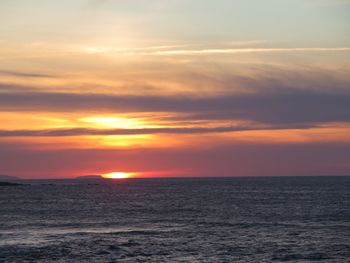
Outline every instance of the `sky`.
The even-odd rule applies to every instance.
[[[74,0],[0,0],[0,174],[18,176],[25,178],[66,178],[96,174],[124,173],[132,177],[223,176],[277,176],[350,175],[350,1],[345,0]]]

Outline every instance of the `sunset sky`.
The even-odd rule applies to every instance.
[[[350,175],[350,1],[346,0],[86,0],[0,0],[0,174],[19,176],[25,178],[63,178],[94,174],[129,173],[135,177],[210,176],[343,175]]]

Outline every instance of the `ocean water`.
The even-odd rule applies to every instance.
[[[27,185],[15,187],[0,187],[0,262],[258,262],[350,262],[350,177],[283,177],[278,178],[241,178],[171,179],[80,181],[67,180],[51,181],[26,181]]]

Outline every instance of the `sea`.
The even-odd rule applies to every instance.
[[[22,181],[22,186],[0,186],[0,262],[201,262],[338,262],[343,263],[350,262],[350,177],[269,177],[217,178],[139,179],[113,180],[32,180]]]

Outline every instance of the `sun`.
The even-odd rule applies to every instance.
[[[126,179],[132,177],[135,173],[119,172],[113,172],[111,173],[104,174],[102,175],[104,178],[115,179]]]

